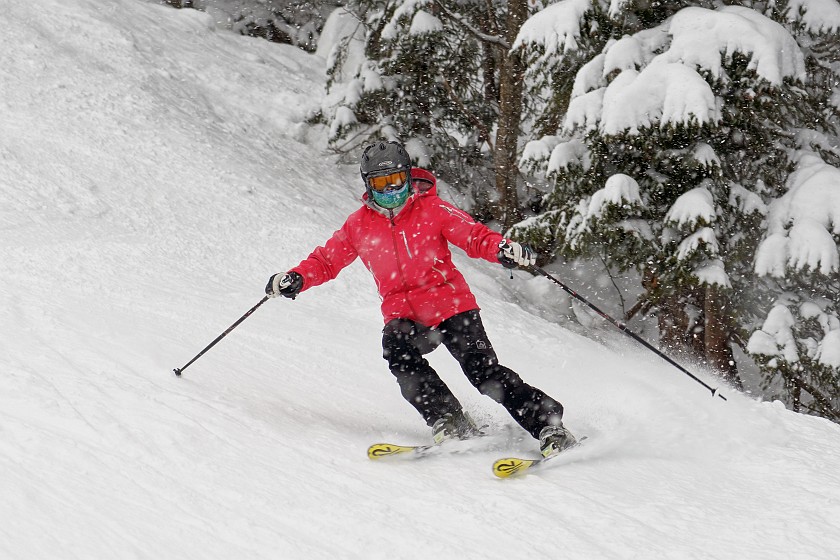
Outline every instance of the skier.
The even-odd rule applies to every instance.
[[[502,404],[518,424],[539,441],[541,453],[549,457],[576,443],[574,437],[562,424],[563,406],[540,390],[525,383],[515,371],[500,365],[483,326],[476,301],[464,278],[452,263],[449,242],[461,248],[472,258],[481,258],[511,268],[535,264],[536,257],[527,246],[504,238],[436,195],[436,178],[427,170],[411,167],[411,158],[401,143],[380,141],[367,147],[361,156],[360,171],[366,190],[361,208],[350,215],[340,229],[324,244],[288,272],[271,275],[265,290],[268,296],[294,298],[300,293],[335,278],[341,270],[359,257],[372,274],[379,290],[385,322],[382,339],[383,353],[405,399],[413,405],[432,429],[435,444],[453,438],[463,439],[482,434],[424,356],[442,343],[458,362],[469,381],[482,393]]]

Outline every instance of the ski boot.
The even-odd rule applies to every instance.
[[[539,438],[539,442],[541,454],[546,458],[553,456],[568,448],[572,447],[577,444],[576,438],[561,424],[554,426],[546,426],[540,431]]]
[[[455,439],[465,440],[474,437],[484,435],[484,433],[477,427],[469,416],[464,411],[454,413],[449,413],[445,414],[434,423],[432,427],[434,444],[440,444],[446,440]]]

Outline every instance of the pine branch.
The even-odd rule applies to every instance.
[[[370,138],[374,133],[375,130],[377,134],[382,128],[381,124],[377,126],[364,126],[359,128],[357,133],[349,138],[346,138],[344,143],[340,146],[333,143],[333,149],[338,153],[346,153],[352,150],[355,150],[364,144],[366,138]],[[356,143],[359,139],[360,141]]]
[[[789,373],[791,379],[795,380],[799,387],[811,395],[819,406],[819,411],[825,416],[832,419],[836,422],[840,423],[840,411],[831,404],[831,399],[822,394],[821,391],[806,381],[803,377],[792,372]]]
[[[435,0],[435,3],[448,17],[462,26],[479,40],[488,43],[501,47],[507,50],[511,50],[511,45],[505,41],[502,37],[494,35],[490,35],[483,32],[464,20],[462,16],[451,11],[439,0]]]
[[[471,123],[478,129],[480,138],[487,143],[492,152],[494,148],[490,132],[478,118],[468,109],[457,95],[447,80],[443,77],[442,81],[445,89],[449,97],[458,107]]]
[[[489,25],[492,31],[498,35],[501,34],[499,26],[495,16],[494,9],[492,4],[492,0],[485,0],[485,4],[487,9],[487,14]]]
[[[610,270],[607,260],[602,252],[599,257],[609,277],[612,284],[616,290],[617,294],[619,298],[622,310],[626,309],[626,303],[621,290],[616,284],[615,279]],[[625,314],[628,313],[626,310]]]

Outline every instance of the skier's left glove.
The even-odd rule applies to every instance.
[[[514,241],[503,239],[499,246],[499,250],[497,257],[500,263],[506,268],[512,269],[518,266],[533,266],[536,262],[537,256],[535,252],[530,249],[527,245],[521,244]]]
[[[297,272],[292,271],[285,273],[277,273],[271,276],[265,288],[266,295],[272,297],[282,296],[288,298],[295,299],[296,295],[302,290],[304,282],[303,277]]]

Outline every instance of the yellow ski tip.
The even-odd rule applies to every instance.
[[[493,465],[493,474],[498,477],[503,478],[507,478],[518,474],[526,470],[539,461],[535,460],[512,458],[504,458],[496,461]]]
[[[391,444],[380,443],[378,444],[374,444],[369,447],[367,453],[369,459],[374,460],[399,454],[411,452],[415,450],[415,446],[403,446]]]

